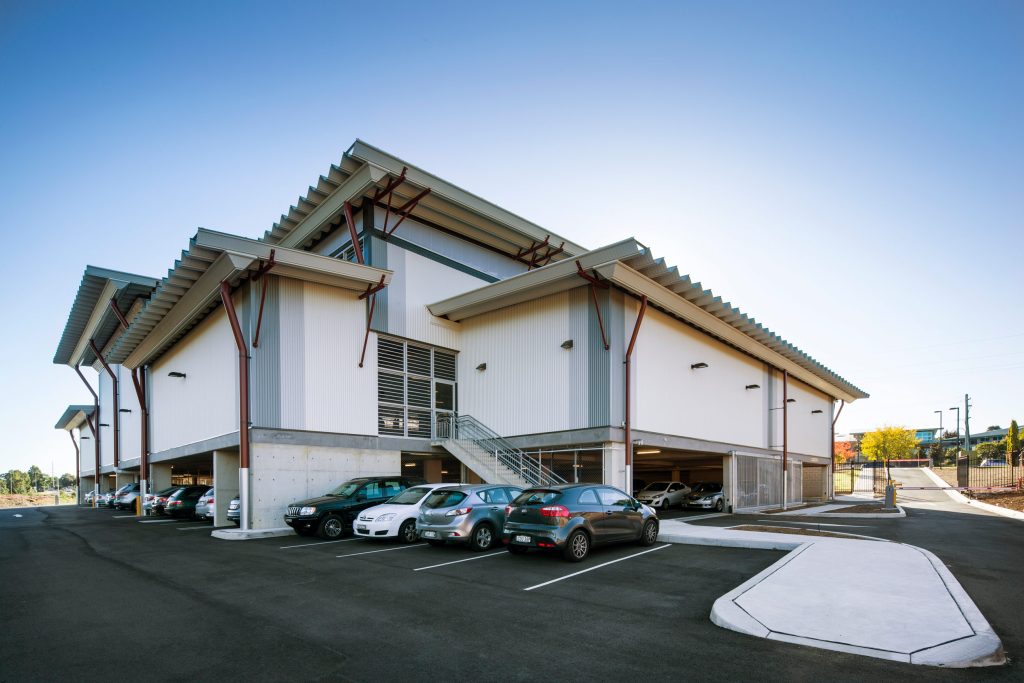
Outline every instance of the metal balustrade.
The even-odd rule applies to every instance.
[[[500,472],[520,478],[530,486],[545,486],[554,484],[565,483],[565,480],[543,464],[539,458],[535,458],[515,447],[505,439],[470,415],[449,413],[438,413],[435,418],[434,439],[442,441],[472,442],[490,462],[496,474]]]

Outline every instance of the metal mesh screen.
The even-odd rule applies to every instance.
[[[766,508],[780,506],[782,497],[781,460],[736,454],[736,499],[734,503],[734,509]]]

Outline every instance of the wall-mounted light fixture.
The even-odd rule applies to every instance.
[[[701,369],[709,367],[707,363],[703,362],[699,362],[697,363],[691,364],[691,370],[696,369]]]
[[[565,341],[560,345],[562,349],[564,349],[568,350],[573,348],[574,344],[574,340],[573,339],[569,339]]]
[[[121,413],[130,413],[132,412],[131,409],[124,408],[120,408],[119,411]]]
[[[756,384],[749,384],[745,386],[746,391],[747,390],[756,389],[760,389],[760,385]]]
[[[485,361],[485,363],[478,364],[475,369],[479,371],[484,371],[487,369],[487,365]]]
[[[168,373],[168,377],[177,378],[182,378],[182,379],[186,378],[186,374],[181,372],[176,371],[172,371]]]
[[[789,403],[793,403],[796,402],[796,399],[794,398],[790,398],[785,402]]]
[[[98,427],[108,427],[110,426],[109,423],[99,423]]]
[[[811,411],[811,414],[819,414],[823,413],[823,410],[819,409],[816,409]]]
[[[91,437],[86,435],[83,435],[79,437],[83,440],[87,439],[91,439]]]

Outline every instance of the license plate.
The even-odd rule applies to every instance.
[[[532,537],[528,535],[515,535],[513,538],[513,542],[517,543],[528,544],[532,543]]]
[[[357,529],[362,531],[366,531],[367,530],[367,526],[363,524],[359,524],[358,526],[357,524]]]
[[[423,538],[436,538],[437,534],[435,531],[427,530],[420,533]]]

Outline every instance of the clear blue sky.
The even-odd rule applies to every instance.
[[[974,397],[973,431],[1024,417],[1024,224],[1024,5],[1019,2],[513,3],[500,9],[479,3],[205,2],[89,3],[4,0],[0,5],[0,145],[2,374],[0,467],[74,469],[71,444],[51,427],[66,405],[90,398],[72,371],[50,363],[86,263],[162,277],[198,225],[258,237],[358,136],[591,248],[631,235],[873,395],[842,413],[840,432],[891,423],[918,426],[936,423],[934,412]]]

